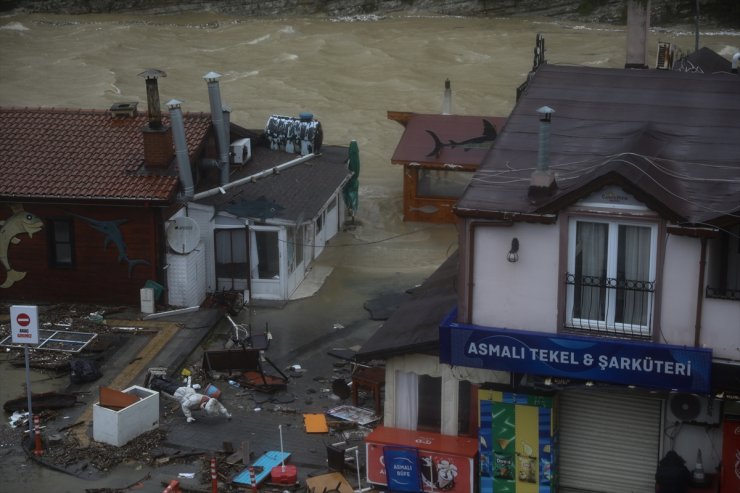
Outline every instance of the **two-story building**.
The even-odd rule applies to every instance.
[[[740,409],[740,83],[737,73],[703,74],[656,70],[608,69],[543,64],[529,77],[507,122],[455,208],[458,217],[459,253],[429,279],[431,292],[439,302],[428,307],[422,321],[408,319],[409,309],[399,311],[360,349],[359,359],[386,358],[384,430],[368,438],[368,452],[380,447],[389,430],[402,430],[398,445],[422,451],[419,442],[442,443],[433,453],[418,452],[433,464],[427,476],[421,466],[424,491],[440,487],[440,476],[455,456],[465,471],[451,491],[514,492],[554,491],[653,492],[657,465],[670,449],[679,453],[700,486],[702,472],[713,488],[738,488],[734,477]],[[470,436],[476,441],[477,463],[471,483],[465,450]],[[368,479],[384,484],[393,472],[376,468],[368,455]],[[450,298],[457,300],[444,316],[439,304]],[[428,316],[441,316],[438,335]],[[441,274],[455,267],[455,276]]]

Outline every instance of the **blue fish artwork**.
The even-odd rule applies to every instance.
[[[149,265],[149,261],[142,259],[130,259],[127,254],[127,247],[124,241],[119,225],[129,221],[125,219],[102,221],[75,214],[72,215],[88,223],[94,229],[105,235],[103,245],[104,249],[107,248],[109,243],[113,242],[116,246],[118,250],[118,262],[125,261],[128,265],[128,276],[130,277],[134,267],[138,265]]]

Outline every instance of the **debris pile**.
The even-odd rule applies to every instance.
[[[192,456],[179,457],[180,451],[171,453],[161,445],[166,438],[166,432],[160,429],[156,429],[140,435],[123,446],[119,447],[92,441],[88,445],[83,447],[73,435],[60,435],[48,438],[43,460],[53,463],[63,468],[74,467],[81,469],[85,469],[90,466],[101,472],[107,472],[112,468],[126,461],[135,461],[154,466],[187,458],[192,461]]]

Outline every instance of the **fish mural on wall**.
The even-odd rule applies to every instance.
[[[16,282],[21,280],[26,276],[26,272],[15,271],[10,265],[8,257],[9,247],[11,243],[15,245],[19,244],[21,240],[18,236],[25,233],[32,239],[34,233],[40,231],[43,227],[43,221],[37,216],[24,210],[22,205],[12,205],[11,209],[14,213],[9,219],[0,222],[0,262],[4,266],[7,273],[6,278],[0,288],[9,288]]]
[[[123,236],[120,230],[119,225],[128,221],[128,219],[121,219],[104,221],[98,220],[75,214],[70,214],[86,222],[94,229],[105,235],[103,246],[105,250],[112,241],[116,246],[118,250],[118,262],[125,260],[128,265],[128,276],[130,277],[134,267],[138,265],[149,265],[149,261],[142,259],[130,259],[127,254],[127,247],[123,239]]]
[[[452,148],[461,147],[466,151],[473,149],[485,149],[490,148],[497,135],[496,127],[488,120],[483,120],[483,133],[478,136],[458,142],[451,140],[445,143],[433,132],[429,130],[425,130],[433,139],[435,144],[433,150],[425,156],[434,156],[438,157],[445,147]]]

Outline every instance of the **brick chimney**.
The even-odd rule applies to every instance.
[[[148,114],[148,124],[142,129],[144,148],[144,157],[145,165],[150,168],[167,168],[174,158],[173,139],[171,127],[164,125],[162,121],[157,81],[159,77],[166,77],[166,73],[156,69],[149,69],[138,75],[146,79]]]

